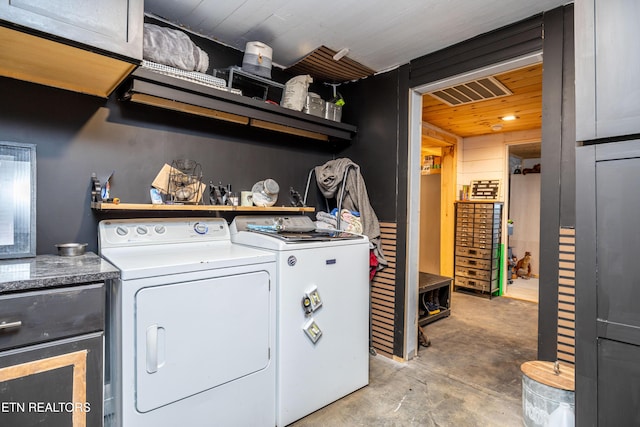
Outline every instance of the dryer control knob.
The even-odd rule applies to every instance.
[[[148,232],[147,228],[143,226],[139,226],[136,228],[136,232],[140,235],[146,235]]]
[[[160,234],[164,234],[166,230],[166,227],[163,225],[156,225],[154,229],[156,233]]]
[[[121,236],[124,236],[128,234],[128,230],[126,227],[122,226],[118,226],[116,229],[116,233]]]
[[[208,232],[208,228],[206,224],[199,222],[194,225],[194,231],[199,234],[205,234]]]

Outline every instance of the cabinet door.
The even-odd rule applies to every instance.
[[[0,426],[33,426],[63,427],[102,426],[103,388],[103,333],[97,333],[8,351],[0,352]]]
[[[640,3],[636,0],[576,0],[575,5],[575,29],[576,39],[575,60],[576,110],[577,140],[581,141],[640,133],[640,103],[637,98],[640,91],[640,80],[637,76],[640,65],[640,52],[637,48],[637,41],[640,36]]]
[[[598,344],[598,373],[597,377],[598,391],[598,426],[640,426],[640,407],[638,403],[638,385],[640,377],[640,346],[602,339]]]
[[[136,59],[142,59],[143,0],[131,0],[127,1],[117,0],[88,1],[84,0],[1,0],[0,7],[0,19],[49,34]]]
[[[601,425],[639,425],[640,395],[637,391],[640,378],[638,363],[640,359],[640,315],[637,304],[640,299],[640,264],[637,259],[640,248],[640,215],[640,194],[634,186],[640,179],[640,141],[581,147],[577,150],[576,262],[576,426]]]
[[[596,282],[597,311],[600,333],[610,335],[614,328],[629,327],[631,331],[640,330],[640,311],[637,306],[640,301],[640,264],[637,259],[640,246],[640,198],[636,185],[640,182],[640,158],[636,157],[602,161],[598,161],[596,167],[596,248],[598,268]],[[629,341],[631,337],[616,336],[611,338]]]

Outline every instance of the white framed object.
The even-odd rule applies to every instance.
[[[36,253],[36,145],[30,144],[0,141],[0,199],[3,203],[0,203],[0,259],[34,257]]]

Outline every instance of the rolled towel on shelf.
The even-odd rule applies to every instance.
[[[191,40],[187,34],[182,31],[152,24],[145,23],[143,35],[143,59],[165,65],[188,71],[195,71],[205,73],[209,66],[209,57],[207,53],[201,49]]]

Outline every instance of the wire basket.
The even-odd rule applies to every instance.
[[[203,204],[202,192],[204,187],[202,180],[202,168],[200,164],[193,160],[187,159],[180,159],[172,161],[167,187],[166,193],[169,197],[169,201],[173,203],[192,204]]]

